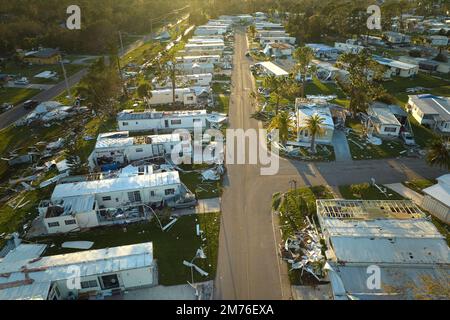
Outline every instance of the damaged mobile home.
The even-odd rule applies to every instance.
[[[54,190],[50,200],[41,201],[38,210],[48,233],[66,233],[94,227],[136,222],[150,219],[153,211],[150,207],[165,205],[166,201],[174,200],[185,197],[189,192],[181,182],[178,171],[159,172],[155,173],[152,166],[135,167],[129,166],[118,171],[105,173],[99,173],[86,176],[70,177],[60,180]]]
[[[348,300],[361,299],[365,300],[384,299],[448,299],[448,290],[439,290],[439,286],[447,286],[450,273],[449,248],[444,237],[412,201],[380,200],[317,200],[317,213],[321,229],[327,245],[325,267],[335,300]],[[369,283],[368,279],[374,272],[374,266],[379,272],[379,283]]]
[[[91,169],[96,167],[107,168],[116,165],[123,165],[135,161],[154,158],[163,158],[167,155],[170,155],[174,151],[180,154],[180,158],[188,157],[190,160],[192,151],[191,138],[189,134],[172,133],[173,134],[156,135],[140,136],[130,137],[128,130],[121,132],[117,132],[103,133],[99,135],[94,149],[88,159]]]

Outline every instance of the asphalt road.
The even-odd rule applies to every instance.
[[[260,176],[260,165],[227,165],[227,174],[225,178],[222,200],[222,217],[219,241],[218,266],[215,285],[215,299],[245,300],[262,299],[291,299],[291,294],[286,265],[280,262],[277,256],[277,244],[279,240],[279,230],[273,222],[271,211],[271,198],[274,193],[287,191],[291,180],[297,181],[297,186],[329,185],[336,191],[336,186],[355,183],[370,182],[370,178],[375,178],[377,183],[382,184],[398,182],[416,178],[434,178],[447,172],[434,168],[430,168],[422,159],[400,159],[361,161],[347,161],[327,163],[310,163],[280,159],[280,168],[278,174],[271,176]],[[244,31],[238,31],[236,35],[232,93],[230,103],[230,128],[258,128],[262,125],[250,117],[253,112],[252,102],[249,95],[254,85],[249,69],[251,61],[244,56],[248,48]]]
[[[30,112],[30,110],[23,108],[23,104],[20,104],[0,115],[0,130],[4,129]],[[65,80],[42,92],[31,98],[31,100],[35,100],[41,102],[48,101],[61,94],[66,88]],[[68,78],[69,86],[71,87],[78,83],[81,79],[87,72],[87,68],[85,68]]]

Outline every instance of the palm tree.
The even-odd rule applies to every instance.
[[[446,169],[450,170],[450,152],[444,141],[441,139],[436,139],[431,143],[430,147],[426,156],[426,160],[429,165],[433,166],[437,166]]]
[[[278,130],[278,136],[280,141],[284,146],[289,139],[289,135],[290,131],[295,131],[295,127],[293,122],[288,112],[284,111],[283,111],[279,113],[274,117],[273,117],[268,127],[269,130]]]
[[[255,38],[257,30],[256,32],[256,28],[255,25],[250,25],[248,28],[248,30],[250,34],[252,40],[252,42],[254,38]]]
[[[177,104],[176,103],[176,80],[177,76],[181,74],[180,70],[178,69],[175,56],[173,52],[165,52],[162,59],[159,62],[157,73],[157,77],[159,81],[166,81],[169,77],[172,85],[173,105]]]
[[[325,119],[318,114],[315,114],[306,119],[306,125],[302,128],[300,129],[307,130],[308,130],[311,137],[311,151],[314,155],[316,152],[316,137],[319,136],[319,137],[324,135],[326,131],[325,130],[322,126],[325,120]]]
[[[301,77],[302,87],[302,97],[305,97],[306,75],[310,72],[310,66],[311,62],[314,58],[314,53],[312,49],[308,47],[304,46],[302,47],[297,48],[293,55],[294,58],[297,62],[296,66],[295,66],[293,74],[295,78],[297,74],[300,73]]]
[[[263,82],[263,86],[269,89],[271,96],[275,101],[275,114],[278,114],[279,110],[279,106],[281,101],[282,96],[282,92],[286,83],[286,79],[284,78],[277,77],[273,75],[271,75],[264,78]]]

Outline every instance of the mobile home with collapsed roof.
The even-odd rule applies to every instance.
[[[177,133],[158,135],[136,136],[130,137],[128,130],[121,132],[117,132],[103,133],[99,135],[93,151],[89,157],[89,164],[92,169],[96,167],[108,166],[114,164],[124,165],[136,161],[153,158],[163,157],[169,155],[173,152],[177,152],[181,156],[191,158],[192,149],[190,134],[185,134]]]
[[[188,191],[181,183],[178,171],[154,172],[152,166],[143,166],[137,167],[129,166],[118,171],[93,174],[85,176],[74,176],[63,179],[56,186],[50,199],[42,201],[38,206],[38,210],[48,234],[73,232],[89,228],[118,224],[131,223],[148,219],[152,216],[151,206],[160,206],[169,201],[183,197]]]

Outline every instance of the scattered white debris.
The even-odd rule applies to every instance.
[[[184,259],[183,264],[186,266],[191,268],[193,267],[197,272],[203,276],[205,276],[205,277],[209,275],[210,274],[206,272],[196,265],[185,260]]]
[[[73,241],[69,242],[64,242],[61,246],[62,248],[77,249],[87,250],[91,248],[94,244],[94,242],[86,241]]]

